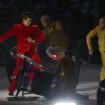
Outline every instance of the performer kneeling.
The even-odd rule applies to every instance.
[[[56,75],[58,79],[58,83],[54,90],[52,88],[52,95],[53,97],[57,96],[59,98],[64,98],[69,97],[79,99],[88,99],[88,96],[78,94],[77,92],[76,94],[76,87],[78,83],[79,79],[79,72],[78,70],[80,69],[76,69],[76,66],[78,66],[77,63],[71,53],[72,52],[66,52],[66,53],[63,51],[59,51],[57,55],[56,55],[58,63]]]
[[[76,71],[75,71],[75,67],[74,62],[73,62],[71,53],[66,53],[65,55],[65,52],[61,52],[58,60],[57,74],[56,72],[58,79],[59,77],[59,82],[58,87],[60,91],[59,90],[60,94],[60,95],[65,96],[71,96],[75,94],[76,92],[76,88],[77,82],[75,72],[78,72]]]

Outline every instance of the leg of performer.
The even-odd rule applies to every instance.
[[[29,85],[31,86],[33,80],[35,76],[36,71],[37,71],[41,70],[37,67],[33,66],[31,69],[31,71],[29,75]],[[33,56],[32,54],[31,59],[37,62],[38,64],[42,64],[42,62],[40,58],[37,53],[33,53]]]
[[[12,95],[14,93],[17,81],[17,77],[20,71],[19,68],[20,70],[19,66],[20,68],[23,64],[23,60],[21,58],[17,58],[17,61],[15,69],[12,74],[12,78],[11,82],[9,86],[9,95]]]
[[[42,64],[42,62],[38,54],[37,53],[33,53],[33,56],[32,54],[31,59],[35,61],[39,64]],[[38,71],[40,70],[38,67],[34,66],[33,65],[33,70]]]
[[[32,54],[31,59],[38,63],[38,64],[42,64],[42,62],[40,58],[37,53],[33,53],[33,56]],[[33,72],[30,73],[29,78],[31,81],[32,81],[35,75],[35,71],[39,71],[40,69],[38,67],[34,66],[33,65],[32,70]]]

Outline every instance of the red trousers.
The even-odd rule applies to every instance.
[[[9,92],[12,93],[14,92],[16,87],[17,81],[17,76],[19,75],[20,71],[19,67],[23,66],[24,62],[21,58],[17,58],[17,61],[15,69],[13,72],[12,77],[16,77],[16,78],[11,80],[11,82],[9,86]],[[35,47],[32,51],[31,48],[28,52],[28,56],[33,60],[40,64],[42,64],[42,63],[40,58],[35,50]],[[30,78],[28,79],[32,81],[34,77],[35,71],[38,71],[40,69],[36,67],[33,67],[34,72],[30,73],[29,77]],[[26,52],[22,51],[20,53],[24,54]]]

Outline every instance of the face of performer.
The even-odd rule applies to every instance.
[[[101,18],[100,18],[99,22],[99,26],[101,29],[105,28],[105,17]]]
[[[42,26],[46,28],[48,25],[46,21],[42,18],[41,17],[41,22]]]
[[[42,16],[40,19],[42,26],[46,28],[47,27],[50,25],[50,17],[45,15],[46,16]]]
[[[23,19],[23,23],[24,25],[29,27],[31,24],[32,23],[32,19],[30,18],[26,18],[28,19]]]

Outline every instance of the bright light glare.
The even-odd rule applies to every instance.
[[[53,56],[56,58],[57,56],[54,54]]]
[[[56,103],[55,105],[76,105],[76,103],[72,102],[64,102],[60,103]]]
[[[21,55],[22,59],[24,56],[22,53]]]

